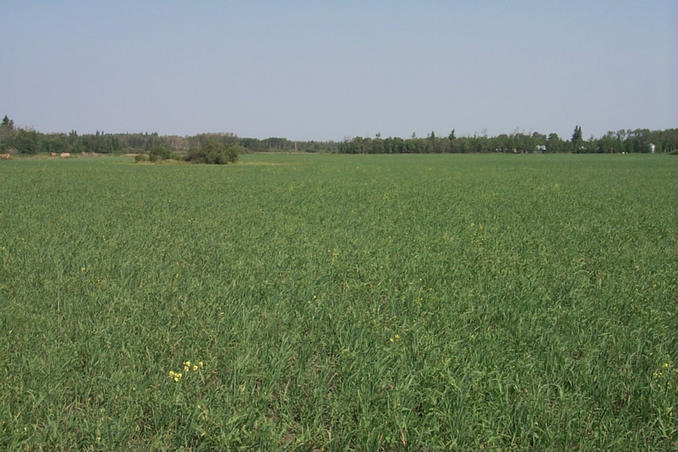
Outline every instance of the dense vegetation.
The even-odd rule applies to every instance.
[[[203,137],[199,142],[198,147],[189,149],[186,153],[173,152],[170,148],[162,144],[156,144],[151,147],[146,154],[136,154],[135,161],[140,162],[149,161],[154,162],[166,160],[183,161],[194,163],[213,164],[224,164],[233,163],[237,161],[242,150],[242,147],[235,145],[228,145],[216,139],[212,138]]]
[[[6,115],[0,127],[0,151],[11,151],[24,154],[47,153],[79,153],[84,152],[105,153],[142,152],[150,155],[153,149],[166,149],[167,153],[181,154],[203,149],[208,141],[242,152],[334,152],[354,154],[365,153],[484,153],[491,152],[528,153],[537,152],[560,153],[566,152],[585,153],[643,153],[656,152],[669,152],[678,150],[678,129],[651,131],[647,129],[621,130],[610,132],[599,138],[591,137],[588,141],[583,138],[581,127],[577,126],[569,140],[565,140],[554,133],[547,135],[538,133],[526,134],[518,131],[493,137],[486,136],[456,137],[454,130],[446,137],[438,137],[432,132],[427,138],[418,138],[413,134],[411,138],[405,139],[397,137],[381,138],[380,133],[374,138],[357,137],[340,142],[294,141],[283,138],[242,138],[232,134],[201,134],[189,137],[169,136],[160,136],[156,133],[114,134],[98,131],[94,134],[80,135],[75,131],[65,134],[45,134],[15,127],[13,122]],[[207,160],[206,154],[200,159]]]
[[[131,158],[69,159],[19,159],[0,162],[0,420],[0,448],[136,450],[174,449],[425,450],[527,449],[542,450],[675,450],[678,431],[678,348],[676,198],[678,160],[662,155],[401,155],[397,156],[245,154],[239,165],[135,165]]]
[[[233,163],[238,160],[240,152],[239,147],[234,145],[229,146],[222,143],[217,140],[206,138],[198,148],[189,150],[185,158],[186,161],[197,163],[222,164]]]
[[[427,138],[417,138],[413,135],[411,139],[393,138],[367,138],[357,137],[339,144],[338,151],[344,153],[366,153],[370,154],[391,153],[463,153],[512,152],[527,153],[536,152],[559,153],[565,152],[582,153],[635,153],[668,152],[678,149],[678,128],[660,131],[651,131],[647,129],[625,130],[610,132],[599,138],[592,137],[587,141],[583,139],[581,128],[577,125],[570,140],[564,140],[554,133],[547,135],[538,133],[528,134],[517,132],[509,135],[503,134],[493,137],[482,136],[456,137],[453,130],[448,137],[438,137],[432,132]]]
[[[51,153],[59,154],[65,152],[75,154],[83,152],[105,154],[129,152],[150,154],[155,153],[160,159],[164,158],[165,152],[176,154],[194,153],[206,148],[208,142],[229,148],[249,152],[260,152],[264,151],[333,152],[337,150],[337,143],[331,142],[299,141],[295,142],[284,138],[269,138],[261,140],[253,138],[241,138],[229,133],[217,133],[201,134],[189,137],[171,136],[162,136],[155,133],[107,133],[97,130],[95,134],[80,135],[74,130],[68,133],[57,133],[47,134],[21,128],[16,128],[12,120],[6,115],[0,125],[0,151],[5,152],[9,151],[24,154]]]

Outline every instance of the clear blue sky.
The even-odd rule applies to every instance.
[[[448,134],[454,127],[458,136],[476,133],[555,132],[568,139],[577,123],[586,137],[622,128],[678,128],[678,4],[675,0],[635,1],[370,1],[313,2],[291,1],[0,1],[0,115],[8,114],[18,124],[42,131],[117,132],[155,131],[182,135],[204,132],[229,132],[252,137],[284,136],[293,139],[342,139],[348,136],[398,136]]]

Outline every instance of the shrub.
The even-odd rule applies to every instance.
[[[147,161],[147,159],[146,155],[140,154],[135,156],[135,162],[138,162]]]
[[[211,139],[206,141],[203,146],[197,149],[192,149],[186,154],[185,159],[186,161],[195,163],[216,164],[223,164],[232,163],[238,160],[240,150],[240,146],[230,146]]]
[[[162,145],[154,145],[149,151],[149,160],[153,162],[160,160],[164,160],[169,159],[171,155],[171,151],[166,147]]]

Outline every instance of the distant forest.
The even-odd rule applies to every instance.
[[[202,134],[187,137],[177,136],[163,136],[156,133],[107,133],[98,130],[95,134],[79,134],[74,130],[68,133],[43,133],[33,130],[15,127],[14,121],[5,115],[0,126],[0,151],[8,153],[32,154],[43,153],[146,153],[150,150],[162,147],[181,153],[198,147],[208,138],[228,146],[237,146],[245,152],[322,152],[355,154],[402,153],[485,153],[489,152],[526,153],[540,152],[551,153],[571,152],[578,153],[633,153],[670,152],[678,150],[678,129],[656,130],[643,129],[611,131],[598,138],[584,139],[581,127],[575,126],[572,136],[564,139],[553,133],[547,134],[517,132],[490,137],[483,135],[464,136],[456,137],[454,129],[448,136],[438,137],[433,131],[427,137],[418,137],[413,133],[410,138],[391,137],[383,138],[378,133],[374,138],[356,137],[339,142],[329,141],[294,141],[284,138],[273,137],[264,139],[244,138],[228,133]]]
[[[607,133],[601,137],[584,140],[580,126],[576,126],[571,137],[564,139],[553,133],[546,135],[536,132],[529,134],[518,132],[491,137],[483,135],[456,137],[454,130],[446,137],[437,137],[433,131],[426,138],[417,138],[413,133],[411,138],[405,139],[396,137],[382,138],[378,135],[374,138],[356,137],[338,144],[336,152],[347,153],[484,153],[492,152],[515,153],[531,153],[535,152],[552,153],[570,152],[575,153],[636,153],[669,152],[678,150],[678,129],[672,129],[653,131],[647,129],[621,130]]]

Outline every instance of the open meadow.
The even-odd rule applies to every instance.
[[[678,157],[659,155],[406,155],[248,154],[235,165],[135,164],[132,158],[20,159],[0,162],[0,449],[243,449],[356,450],[525,449],[674,449],[678,447]]]

